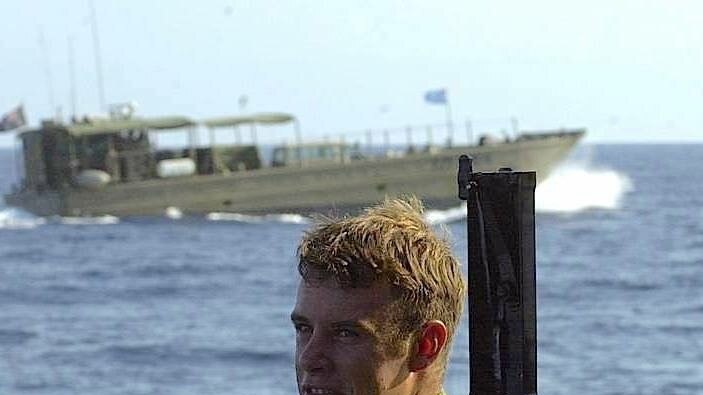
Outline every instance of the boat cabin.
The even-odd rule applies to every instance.
[[[39,129],[23,132],[20,136],[22,141],[25,172],[23,189],[38,190],[57,190],[78,185],[82,172],[89,170],[98,175],[102,183],[145,179],[154,176],[154,156],[151,150],[148,134],[150,130],[170,129],[190,126],[194,123],[185,117],[165,117],[148,119],[86,119],[68,125],[45,120]]]

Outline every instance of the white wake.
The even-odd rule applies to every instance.
[[[104,216],[86,217],[56,217],[59,223],[66,225],[111,225],[119,223],[120,219],[117,217],[109,215],[102,215]]]
[[[93,217],[63,217],[55,216],[47,218],[37,216],[21,209],[12,207],[0,206],[0,229],[31,229],[48,224],[77,225],[110,225],[120,223],[120,218],[108,215]]]
[[[281,223],[302,224],[306,224],[310,222],[309,218],[296,214],[278,214],[256,215],[250,215],[234,213],[215,212],[207,214],[206,218],[211,221],[227,221],[247,223],[270,223],[274,222]]]
[[[597,169],[584,164],[568,164],[559,168],[537,187],[535,194],[535,204],[537,212],[572,213],[592,209],[616,210],[620,208],[624,197],[632,188],[632,181],[625,175],[612,169]]]
[[[168,218],[175,220],[181,219],[183,218],[183,214],[182,210],[177,207],[172,206],[168,206],[164,211],[164,215]]]
[[[465,203],[457,207],[451,208],[444,210],[427,210],[424,214],[424,219],[427,223],[432,225],[441,224],[445,224],[453,222],[460,221],[465,219],[467,214],[466,205]]]
[[[0,206],[0,229],[31,229],[46,223],[46,219],[35,216],[23,210],[15,208],[3,206]]]

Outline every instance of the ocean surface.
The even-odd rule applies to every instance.
[[[293,359],[294,332],[289,320],[297,280],[294,251],[302,232],[309,226],[306,219],[295,215],[254,217],[216,214],[200,217],[179,217],[177,210],[152,218],[40,218],[0,204],[0,394],[295,394]],[[703,395],[703,145],[593,145],[580,147],[537,192],[538,339],[539,393],[545,395],[604,394]],[[445,388],[452,394],[468,394],[467,326],[465,317],[455,342]],[[428,212],[427,219],[450,232],[457,255],[466,263],[464,209]],[[8,191],[16,171],[11,151],[0,149],[0,191]]]

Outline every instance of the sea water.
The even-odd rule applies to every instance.
[[[174,206],[161,217],[141,218],[41,218],[0,204],[0,394],[292,394],[296,392],[293,362],[294,333],[289,318],[296,286],[295,247],[310,221],[297,215],[250,216],[219,213],[198,217],[185,216]],[[581,147],[537,191],[538,349],[540,394],[642,394],[703,395],[703,145],[598,145]],[[453,349],[445,386],[450,394],[468,394],[467,320],[464,316]],[[456,254],[466,263],[465,211],[458,203],[455,209],[427,212],[427,220],[450,235]],[[9,192],[16,168],[10,151],[0,151],[0,191]]]

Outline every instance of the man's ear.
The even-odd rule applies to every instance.
[[[409,368],[411,372],[416,372],[421,371],[429,367],[445,348],[447,343],[447,328],[443,322],[436,320],[432,320],[424,324],[416,342],[411,350]]]

